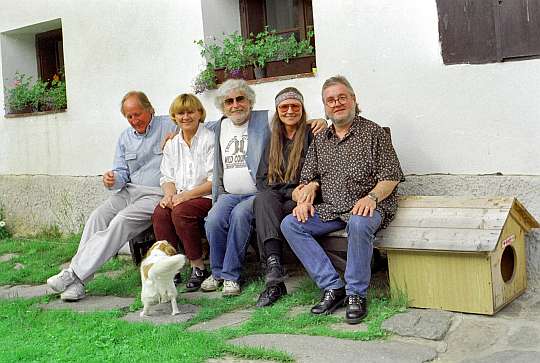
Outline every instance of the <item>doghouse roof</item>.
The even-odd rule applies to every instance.
[[[526,232],[533,228],[540,227],[538,223],[527,211],[517,199],[509,197],[476,198],[464,197],[432,196],[407,196],[400,198],[398,211],[395,218],[387,228],[378,232],[375,247],[391,249],[434,250],[472,252],[490,252],[495,250],[500,234],[510,214]]]

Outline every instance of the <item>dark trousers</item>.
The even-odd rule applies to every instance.
[[[285,197],[283,193],[275,190],[266,190],[268,191],[257,192],[254,202],[254,211],[258,245],[261,257],[261,261],[265,261],[270,254],[277,254],[282,257],[282,249],[285,242],[280,229],[281,222],[286,215],[290,214],[296,205],[294,201]]]
[[[155,208],[152,220],[155,236],[157,240],[166,240],[174,246],[178,250],[179,244],[182,244],[186,255],[189,260],[196,260],[202,258],[202,246],[201,242],[202,234],[202,222],[213,204],[210,198],[195,198],[175,206],[172,210],[168,208],[163,208],[159,205]]]

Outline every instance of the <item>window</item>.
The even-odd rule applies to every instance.
[[[297,40],[303,40],[307,38],[308,31],[313,30],[313,13],[311,0],[240,0],[240,11],[242,35],[247,38],[250,33],[256,34],[263,31],[267,25],[270,30],[275,30],[277,33],[285,35],[294,34]]]
[[[7,114],[20,114],[24,115],[44,111],[59,111],[67,108],[66,87],[64,76],[64,65],[62,27],[61,18],[48,21],[0,33],[1,58],[4,89],[4,108]]]
[[[38,73],[39,78],[45,81],[52,81],[56,74],[57,78],[62,72],[64,65],[63,53],[62,30],[60,29],[56,29],[47,32],[36,34],[36,49]]]
[[[439,21],[439,36],[441,44],[444,64],[472,63],[477,64],[534,58],[540,56],[540,2],[533,0],[437,0],[437,5]]]

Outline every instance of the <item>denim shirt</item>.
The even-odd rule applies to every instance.
[[[251,111],[248,127],[248,144],[246,162],[248,169],[255,184],[257,171],[262,158],[263,152],[270,137],[270,130],[268,122],[268,110],[262,110],[260,111]],[[212,199],[215,204],[219,195],[225,192],[223,184],[223,167],[220,144],[221,120],[206,123],[205,126],[215,132],[214,170],[212,186]]]
[[[161,143],[164,139],[167,133],[176,131],[176,126],[168,116],[153,116],[145,134],[139,134],[130,126],[122,132],[117,143],[113,166],[113,170],[116,178],[114,186],[109,189],[121,189],[129,183],[151,187],[160,187],[160,167],[162,156],[162,152]]]

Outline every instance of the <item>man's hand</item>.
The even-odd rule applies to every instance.
[[[328,127],[327,122],[325,119],[313,119],[308,121],[312,122],[310,123],[311,129],[314,135],[316,135],[323,131]]]
[[[174,207],[180,204],[190,200],[194,198],[190,192],[188,191],[184,191],[177,194],[175,194],[172,198],[172,206]]]
[[[296,187],[293,191],[292,195],[292,199],[298,203],[306,203],[313,204],[315,199],[318,188],[318,184],[312,182],[306,185],[301,184]]]
[[[354,215],[368,216],[372,217],[376,207],[376,202],[372,199],[366,196],[358,200],[354,206],[353,207],[351,213]]]
[[[105,187],[110,188],[114,186],[116,179],[115,175],[113,171],[108,171],[103,174],[102,180]]]
[[[311,215],[312,218],[313,217],[315,212],[315,209],[311,203],[300,203],[292,210],[292,215],[296,217],[299,222],[305,223]]]
[[[168,208],[172,209],[173,205],[172,203],[172,199],[173,195],[165,195],[162,199],[159,204],[162,208]]]

